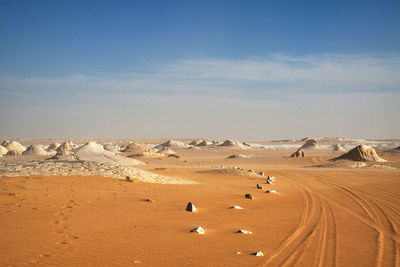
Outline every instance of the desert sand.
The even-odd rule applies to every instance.
[[[319,149],[306,149],[304,158],[289,157],[305,142],[289,141],[257,143],[252,146],[223,146],[210,144],[199,149],[188,149],[180,144],[173,148],[179,158],[159,157],[145,158],[146,165],[131,165],[144,177],[124,177],[125,174],[105,175],[125,167],[105,163],[67,163],[66,168],[83,168],[60,176],[56,170],[50,175],[51,162],[43,156],[5,156],[0,158],[0,220],[0,266],[42,265],[47,266],[129,266],[135,264],[146,266],[400,266],[400,153],[386,146],[376,151],[387,162],[372,162],[330,161],[344,153],[331,150],[337,140],[319,140]],[[72,140],[76,145],[88,142],[111,143],[119,147],[133,142],[156,145],[167,140]],[[22,145],[61,143],[66,140],[18,140]],[[35,171],[26,167],[35,164],[46,165],[47,172]],[[340,144],[350,150],[359,144],[356,139]],[[185,211],[189,201],[197,208],[196,212]],[[203,235],[190,231],[200,226],[206,231]],[[146,180],[147,171],[159,179]],[[178,140],[188,145],[193,140]],[[122,152],[117,157],[124,157],[130,153]],[[88,164],[94,168],[87,170],[83,164]],[[252,255],[260,250],[263,256]],[[232,155],[243,155],[239,157],[227,158]],[[244,198],[249,193],[253,199]],[[275,178],[267,181],[267,175]],[[244,209],[232,209],[237,205]]]

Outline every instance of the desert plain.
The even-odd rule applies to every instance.
[[[47,154],[17,153],[0,157],[0,266],[129,266],[133,265],[152,266],[400,266],[400,159],[399,140],[360,140],[325,138],[316,138],[317,146],[304,148],[304,157],[289,157],[308,140],[285,140],[265,142],[222,142],[197,140],[183,140],[168,142],[158,139],[72,139],[71,153],[51,152],[48,146],[54,142],[60,144],[67,140],[16,140],[25,147],[38,144]],[[361,161],[349,159],[333,160],[360,144],[368,144],[383,160]],[[189,201],[195,205],[197,212],[185,211]],[[197,227],[203,227],[205,234],[190,232]],[[341,144],[340,149],[333,149],[337,142]],[[133,143],[132,152],[126,147]]]

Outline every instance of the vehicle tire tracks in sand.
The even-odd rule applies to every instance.
[[[361,214],[349,208],[344,208],[348,212],[376,230],[378,233],[378,237],[377,241],[378,245],[376,260],[376,266],[381,266],[386,265],[387,262],[393,262],[394,266],[400,266],[399,251],[399,247],[400,237],[398,232],[399,226],[397,219],[397,212],[381,202],[377,196],[367,196],[367,193],[359,190],[335,183],[322,176],[312,175],[315,180],[334,188],[345,194],[358,203],[365,212],[367,216]],[[334,201],[329,200],[338,205],[342,205]]]
[[[316,246],[317,250],[314,260],[314,266],[336,266],[337,236],[336,218],[332,208],[327,200],[321,198],[313,193],[306,187],[287,178],[286,179],[294,185],[301,193],[303,197],[304,209],[298,226],[283,242],[272,254],[268,255],[261,265],[264,266],[292,266],[299,262],[307,251],[307,247]]]

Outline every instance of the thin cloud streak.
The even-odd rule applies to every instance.
[[[325,94],[400,91],[400,55],[323,55],[293,56],[282,54],[275,54],[260,58],[230,60],[224,59],[187,59],[178,61],[173,64],[155,66],[152,71],[141,73],[124,74],[111,76],[103,75],[88,75],[82,74],[56,78],[0,76],[0,89],[2,93],[15,94],[67,93],[82,93],[105,94],[110,93],[133,94],[166,95],[193,95],[243,97],[253,98],[273,96],[280,96],[310,94]]]

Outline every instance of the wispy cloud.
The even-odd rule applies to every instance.
[[[275,54],[260,58],[238,59],[187,59],[178,61],[172,64],[159,64],[147,72],[115,75],[90,75],[82,74],[56,78],[0,76],[0,88],[2,93],[13,94],[29,93],[33,94],[65,92],[72,93],[113,93],[163,95],[167,94],[178,95],[207,95],[239,97],[259,97],[314,94],[360,93],[367,92],[400,91],[400,55],[322,55],[292,56],[284,54]]]

